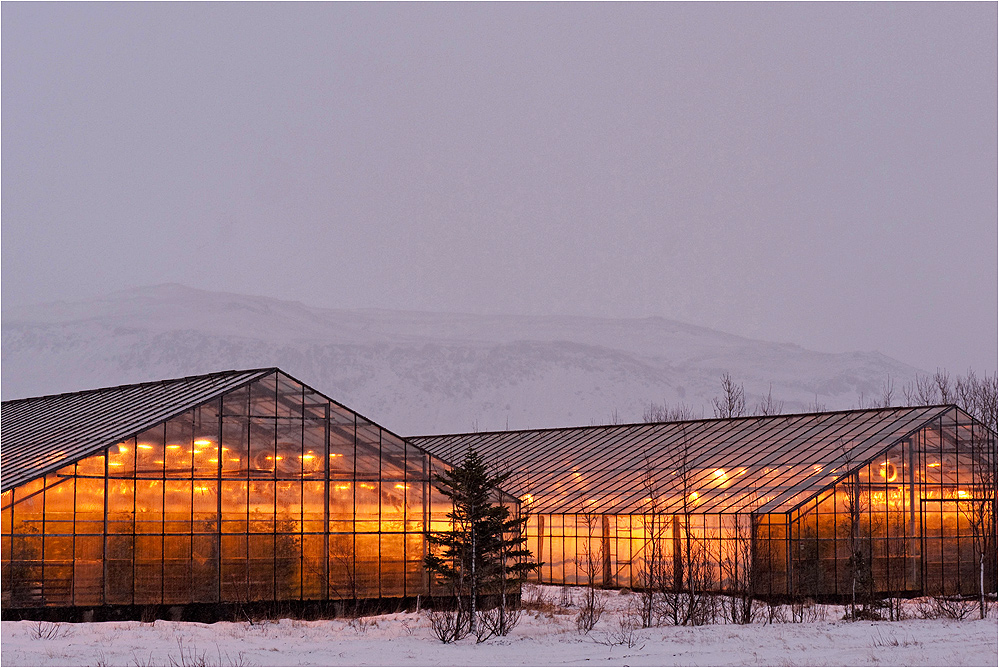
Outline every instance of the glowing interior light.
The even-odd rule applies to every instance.
[[[181,449],[181,446],[179,445],[167,445],[167,449],[175,450],[177,449]]]
[[[958,497],[963,498],[968,498],[970,495],[967,491],[963,490],[958,490],[957,493]]]
[[[941,466],[940,462],[932,462],[934,463],[930,463],[926,466],[931,467],[939,467]]]
[[[820,465],[816,465],[812,468],[816,472],[821,472],[822,470],[822,466]]]
[[[720,481],[725,481],[728,477],[725,471],[721,469],[717,469],[713,472],[713,476]]]
[[[190,451],[193,454],[200,454],[202,451],[198,449],[194,449]]]
[[[218,463],[219,460],[217,458],[213,458],[208,461],[211,463]]]
[[[283,460],[283,456],[278,456],[277,455],[276,460],[280,461]]]
[[[109,462],[109,465],[117,467],[123,466],[125,465],[121,462]]]
[[[407,485],[400,483],[398,484],[396,484],[395,487],[397,489],[406,489],[407,487]]]
[[[891,482],[895,480],[897,476],[897,472],[895,467],[892,463],[885,461],[880,466],[879,472],[882,478],[889,482]]]
[[[116,447],[118,447],[119,452],[124,453],[128,452],[128,448],[124,444],[120,444]]]
[[[146,444],[138,444],[137,448],[147,450],[152,450],[153,446]]]
[[[688,496],[689,500],[693,501],[699,498],[699,493],[695,491]]]
[[[196,446],[209,446],[213,443],[209,440],[205,439],[198,439],[200,440],[196,440],[192,443]]]
[[[330,458],[341,457],[344,455],[337,453],[332,453],[331,455],[330,453]]]
[[[521,498],[521,499],[525,504],[529,504],[533,503],[534,499],[533,495],[529,493],[525,493]]]
[[[336,489],[341,490],[345,490],[350,489],[350,485],[348,484],[338,484],[340,485],[336,485]]]
[[[154,460],[154,463],[159,464],[164,464],[164,461],[162,460]]]
[[[315,459],[315,456],[311,454],[305,454],[307,455],[302,455],[301,458],[306,461],[309,461]]]

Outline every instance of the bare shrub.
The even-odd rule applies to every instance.
[[[431,628],[435,636],[443,643],[447,644],[464,638],[468,632],[468,627],[457,607],[453,609],[429,609],[428,614]]]
[[[54,623],[42,621],[37,621],[31,627],[29,634],[30,637],[37,640],[49,640],[65,636],[70,633],[70,629],[64,629],[60,623]]]
[[[821,616],[821,610],[820,606],[816,605],[814,600],[808,598],[793,601],[789,606],[789,620],[794,623],[811,623],[819,620]]]
[[[605,605],[595,588],[587,587],[580,608],[580,610],[575,619],[577,630],[580,634],[588,634],[595,626],[605,611]]]
[[[507,636],[519,622],[522,615],[522,608],[496,606],[478,611],[478,623],[476,627],[476,642],[482,642],[494,636]]]
[[[635,648],[641,640],[638,630],[643,626],[641,608],[630,601],[626,608],[619,613],[613,626],[602,638],[595,641],[601,644],[612,646],[625,646],[629,648]]]
[[[952,597],[937,596],[922,599],[918,601],[916,606],[917,614],[921,619],[941,619],[963,620],[972,616],[978,609],[979,601]]]

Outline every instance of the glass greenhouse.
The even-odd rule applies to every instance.
[[[428,580],[422,565],[427,528],[443,529],[450,504],[428,481],[443,462],[274,368],[210,375],[7,402],[3,402],[2,490],[2,602],[5,618],[36,608],[99,608],[98,617],[133,616],[170,605],[174,617],[237,605],[415,597],[428,594]]]
[[[783,597],[843,598],[862,573],[869,588],[904,595],[937,594],[977,595],[980,587],[996,592],[996,435],[955,406],[878,409],[810,414],[401,438],[275,368],[231,372],[4,402],[2,406],[2,605],[4,619],[44,614],[82,619],[151,616],[216,619],[235,610],[279,604],[292,611],[343,601],[411,598],[433,594],[423,565],[427,531],[447,528],[450,503],[431,483],[432,475],[474,448],[498,469],[512,473],[498,497],[529,514],[527,527],[541,582],[642,588],[656,569],[670,571],[674,587]]]
[[[694,578],[705,591],[736,592],[749,588],[761,595],[843,599],[859,575],[873,592],[904,595],[935,594],[977,595],[982,576],[986,592],[996,592],[996,435],[953,405],[658,423],[416,437],[408,440],[447,460],[472,447],[499,468],[513,472],[505,490],[519,496],[528,514],[529,548],[544,563],[539,582],[643,587],[657,567],[670,572],[674,588],[686,588]]]

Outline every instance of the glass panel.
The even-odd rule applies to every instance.
[[[278,533],[275,537],[275,595],[278,600],[301,600],[302,562],[302,543],[300,534]]]
[[[321,481],[305,481],[302,485],[302,510],[303,518],[302,522],[303,532],[323,532],[325,495],[325,483]]]
[[[136,535],[135,540],[135,563],[134,567],[135,587],[134,595],[136,604],[158,604],[162,602],[162,597],[163,539],[162,535]]]
[[[105,589],[105,597],[108,604],[131,604],[133,599],[133,536],[129,535],[107,536],[106,567],[107,579]]]
[[[163,477],[164,463],[164,426],[160,425],[139,434],[136,439],[136,476],[146,478],[159,478]]]
[[[72,537],[45,536],[44,593],[45,604],[51,606],[68,606],[72,604],[72,576],[73,572],[72,559],[73,541]]]
[[[193,531],[198,532],[218,531],[218,482],[213,480],[199,480],[193,483],[192,496],[192,513]]]
[[[194,411],[189,411],[166,422],[165,473],[167,477],[175,477],[190,478],[192,474],[194,421]]]
[[[354,478],[355,433],[354,418],[341,410],[331,406],[329,456],[330,474],[331,478],[344,479]]]
[[[163,548],[164,561],[163,570],[163,599],[165,604],[181,604],[190,602],[192,598],[192,543],[190,535],[168,535],[164,537]],[[196,587],[203,586],[200,581]]]
[[[353,486],[350,482],[339,481],[330,483],[330,503],[329,507],[330,527],[330,532],[348,532],[354,530],[354,507]]]
[[[306,420],[304,426],[303,443],[303,476],[307,478],[325,478],[325,471],[324,455],[325,451],[325,421]]]
[[[401,597],[405,595],[405,582],[404,539],[403,534],[382,534],[380,542],[381,597]]]
[[[273,419],[251,418],[250,425],[249,474],[250,478],[274,478],[276,469],[275,450],[275,423]]]
[[[274,532],[275,495],[275,483],[271,481],[249,481],[249,529],[250,533],[259,532]]]
[[[104,489],[105,481],[100,478],[78,478],[76,482],[76,506],[75,532],[79,534],[95,534],[104,532]]]
[[[302,417],[303,390],[302,385],[280,373],[277,378],[277,415],[280,417]]]
[[[201,535],[195,534],[192,538],[192,566],[191,577],[196,586],[192,587],[192,601],[197,602],[217,602],[219,597],[219,537],[215,535]]]
[[[135,482],[131,480],[119,479],[113,479],[108,481],[107,489],[108,493],[107,504],[108,508],[107,523],[107,532],[113,534],[132,534],[134,530],[134,490]]]
[[[270,374],[255,382],[250,385],[250,415],[271,417],[276,415],[276,374]]]
[[[105,474],[105,456],[103,452],[101,454],[95,455],[78,462],[76,475],[80,476],[94,476],[103,477]]]
[[[302,599],[307,600],[318,600],[324,598],[326,577],[324,572],[325,566],[324,546],[323,535],[302,535],[303,556],[302,579]]]
[[[73,478],[65,478],[57,474],[46,477],[46,489],[44,494],[45,506],[45,534],[73,534],[73,528],[74,512],[73,508],[75,487]]]
[[[194,410],[194,415],[192,451],[194,472],[195,477],[217,477],[219,468],[219,430],[218,401],[213,401]]]
[[[221,600],[226,601],[246,601],[251,600],[248,585],[247,535],[244,532],[239,535],[221,535]]]
[[[233,390],[223,395],[222,400],[222,417],[244,417],[249,415],[249,385]]]
[[[372,531],[376,533],[379,529],[379,482],[361,482],[356,485],[355,492],[355,523],[356,531],[361,532]]]
[[[222,442],[221,446],[222,460],[222,477],[246,478],[249,465],[249,418],[223,418],[222,427]]]
[[[164,503],[164,532],[169,533],[190,533],[192,529],[192,481],[169,480],[165,482]]]
[[[37,479],[14,489],[14,505],[15,510],[13,518],[14,533],[23,534],[39,534],[43,533],[44,501],[44,479]]]
[[[81,606],[102,604],[103,567],[103,551],[104,545],[103,536],[77,536],[75,539],[73,564],[74,568],[74,605]]]
[[[383,480],[403,480],[405,476],[405,446],[402,440],[388,432],[382,430],[381,449],[381,476]]]
[[[305,387],[304,401],[304,417],[308,418],[325,419],[326,415],[326,408],[328,404],[328,400],[320,394]]]
[[[275,544],[273,535],[259,535],[251,534],[248,538],[249,564],[248,569],[250,600],[274,600],[274,574]]]
[[[305,462],[302,447],[303,436],[302,432],[303,426],[302,420],[279,418],[276,422],[276,439],[277,477],[287,479],[301,479]],[[309,455],[309,462],[313,471],[322,457],[322,450],[318,455],[314,452]]]
[[[114,477],[134,477],[135,471],[135,466],[136,446],[135,439],[129,439],[109,448],[108,475]],[[104,475],[102,471],[100,475]]]
[[[379,465],[380,455],[380,438],[379,434],[380,430],[377,426],[358,422],[356,433],[356,475],[358,479],[369,479],[374,480],[378,478],[380,469]]]
[[[248,483],[244,481],[231,481],[225,480],[221,482],[222,524],[222,533],[245,533],[247,529],[247,505]]]
[[[135,485],[135,530],[137,534],[145,534],[162,533],[163,505],[163,482],[159,480],[136,480]]]

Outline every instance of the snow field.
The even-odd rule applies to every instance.
[[[899,622],[842,622],[842,606],[816,606],[817,621],[795,624],[712,625],[697,627],[630,628],[628,610],[638,602],[635,593],[600,592],[607,608],[592,632],[583,636],[576,629],[577,604],[557,605],[562,592],[557,587],[541,587],[543,602],[524,612],[512,634],[477,644],[473,636],[451,645],[441,644],[434,636],[426,613],[407,612],[352,619],[309,621],[285,619],[277,621],[200,623],[163,621],[56,624],[32,622],[3,622],[0,661],[4,666],[174,666],[310,666],[314,665],[433,666],[581,665],[744,666],[852,665],[876,666],[996,666],[999,653],[999,633],[994,613],[986,620],[912,619]]]

